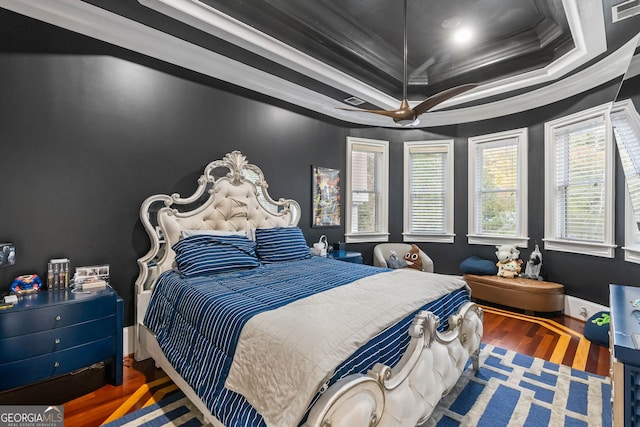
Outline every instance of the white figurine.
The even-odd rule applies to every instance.
[[[540,274],[542,266],[542,254],[539,249],[538,244],[536,244],[534,251],[530,254],[529,259],[526,264],[525,271],[522,277],[532,279],[543,280]]]

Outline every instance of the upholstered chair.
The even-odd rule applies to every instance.
[[[405,254],[409,251],[411,244],[403,243],[383,243],[375,246],[374,249],[373,260],[374,266],[383,267],[387,267],[386,259],[390,258],[390,252],[395,251],[399,259],[403,259]],[[420,254],[422,261],[423,271],[428,272],[433,272],[434,268],[433,261],[427,254],[420,250]]]

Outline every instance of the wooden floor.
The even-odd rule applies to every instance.
[[[564,316],[545,318],[528,316],[485,306],[483,342],[521,353],[559,363],[604,376],[608,376],[609,366],[609,352],[607,348],[592,344],[583,337],[584,322]],[[116,387],[108,384],[93,392],[64,404],[65,426],[70,427],[80,426],[85,427],[97,426],[161,399],[163,395],[175,389],[175,385],[149,360],[141,363],[135,363],[131,357],[126,357],[125,362],[123,385]]]

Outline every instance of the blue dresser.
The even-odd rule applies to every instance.
[[[27,385],[78,370],[99,362],[106,362],[111,382],[115,385],[122,384],[123,322],[123,300],[109,287],[104,290],[97,290],[90,293],[73,293],[69,290],[43,291],[39,293],[23,296],[12,308],[0,310],[0,391]]]
[[[611,369],[613,416],[613,426],[640,426],[640,310],[633,309],[632,302],[640,299],[640,287],[634,287],[618,285],[610,285],[611,335],[610,343],[611,351]]]

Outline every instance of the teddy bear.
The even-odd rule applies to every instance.
[[[395,269],[404,268],[408,266],[406,261],[405,260],[398,257],[396,251],[390,250],[389,253],[389,258],[385,260],[388,268]]]
[[[420,254],[420,250],[418,246],[414,244],[412,244],[408,252],[404,256],[404,258],[407,263],[407,267],[416,269],[422,272],[423,268],[422,259]]]
[[[518,277],[520,274],[522,261],[518,257],[520,253],[514,246],[506,245],[497,246],[496,255],[498,259],[497,265],[498,269],[497,275],[501,277],[510,278]]]

